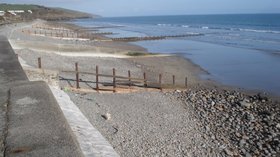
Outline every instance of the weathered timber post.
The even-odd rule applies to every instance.
[[[131,87],[131,73],[129,69],[128,72],[128,77],[129,83],[129,87]]]
[[[39,56],[38,61],[38,68],[41,69],[42,68],[41,63],[41,58]]]
[[[113,69],[113,91],[115,94],[116,90],[116,71],[114,67]]]
[[[162,87],[162,74],[159,74],[159,82],[160,90],[162,91],[163,90]]]
[[[188,83],[188,78],[186,76],[185,81],[185,86],[187,89]]]
[[[79,73],[78,69],[79,71],[78,67],[78,63],[76,61],[75,65],[76,77],[76,87],[77,89],[80,88],[79,83]]]
[[[175,75],[172,76],[173,82],[173,86],[175,86]]]
[[[146,73],[144,71],[143,75],[144,79],[144,87],[147,87],[147,82]]]
[[[99,79],[99,75],[98,77],[99,70],[97,65],[96,68],[96,89],[98,93],[99,89],[99,83],[98,85]]]

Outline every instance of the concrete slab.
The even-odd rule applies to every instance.
[[[0,157],[4,156],[4,148],[5,134],[7,127],[7,119],[6,115],[7,109],[6,107],[8,102],[8,91],[11,86],[16,86],[14,85],[18,82],[24,82],[28,81],[28,79],[23,70],[17,59],[17,58],[10,44],[5,36],[0,36]]]
[[[36,157],[40,156],[41,157],[78,157],[83,156],[82,152],[64,116],[48,86],[43,82],[28,82],[28,83],[12,87],[10,91],[10,102],[8,105],[8,132],[6,140],[6,148],[5,157],[22,157],[20,156]]]
[[[18,59],[6,37],[0,35],[0,157],[10,157],[18,156],[16,157],[26,156],[31,157],[35,156],[46,157],[56,157],[60,156],[71,157],[79,157],[83,155],[79,146],[61,110],[48,86],[43,82],[29,82],[29,81],[18,60]]]
[[[85,156],[86,157],[92,157],[96,156],[101,157],[119,157],[119,156],[110,144],[102,135],[88,120],[83,114],[77,106],[73,103],[68,95],[63,91],[59,89],[52,87],[50,87],[57,101],[73,131],[76,136],[82,150]]]
[[[9,42],[6,37],[2,36],[0,36],[0,84],[11,83],[17,81],[28,81],[28,79],[23,70]]]

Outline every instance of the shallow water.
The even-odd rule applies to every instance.
[[[260,51],[241,48],[237,48],[213,44],[194,41],[186,40],[161,40],[159,41],[145,41],[137,42],[136,44],[147,48],[152,52],[160,52],[175,53],[181,56],[191,59],[194,63],[199,65],[211,74],[207,76],[203,76],[204,78],[211,79],[215,80],[227,85],[231,85],[245,88],[250,89],[263,90],[269,92],[280,94],[280,82],[279,84],[280,76],[279,70],[280,64],[280,56],[276,55],[268,54]]]
[[[191,59],[194,63],[199,65],[204,69],[210,73],[201,77],[205,79],[213,79],[226,85],[230,85],[248,89],[261,90],[280,95],[280,75],[279,71],[280,65],[280,20],[279,22],[280,14],[258,14],[254,15],[217,15],[183,16],[167,16],[145,17],[102,18],[94,20],[90,19],[74,21],[74,23],[84,26],[124,26],[122,27],[102,29],[101,31],[116,33],[108,36],[113,37],[153,36],[160,35],[172,35],[190,33],[200,33],[204,34],[203,36],[153,41],[145,41],[135,42],[133,43],[145,47],[151,52],[170,53],[179,55]]]

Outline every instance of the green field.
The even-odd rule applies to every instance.
[[[38,6],[34,5],[27,5],[23,4],[25,5],[13,4],[8,4],[0,3],[0,11],[11,10],[33,10],[38,8]]]

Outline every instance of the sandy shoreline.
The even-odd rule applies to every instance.
[[[103,42],[83,41],[75,41],[62,40],[58,38],[56,39],[40,36],[27,35],[19,31],[23,28],[27,28],[31,29],[33,28],[29,25],[22,24],[25,26],[19,26],[16,31],[13,29],[9,40],[12,45],[14,49],[27,49],[33,51],[40,52],[40,54],[47,53],[56,54],[60,56],[77,57],[95,57],[118,58],[123,59],[132,64],[136,65],[141,67],[142,72],[147,73],[149,79],[154,80],[158,80],[158,74],[161,73],[165,76],[167,75],[166,81],[171,82],[171,76],[174,75],[176,76],[176,82],[180,85],[185,85],[185,77],[188,77],[188,85],[190,86],[194,85],[213,84],[212,81],[203,80],[199,79],[199,75],[207,72],[202,69],[198,66],[194,64],[189,60],[175,56],[165,55],[148,55],[135,57],[126,55],[130,52],[138,52],[147,53],[145,49],[131,44],[118,42]],[[59,27],[65,26],[68,29],[80,29],[80,27],[69,24],[59,24]],[[33,25],[41,25],[47,22],[39,20],[34,22],[33,21]],[[52,21],[50,25],[54,25]],[[103,62],[99,65],[102,66]],[[37,57],[41,57],[38,54]],[[127,70],[131,70],[128,67]]]
[[[247,138],[255,138],[250,132],[249,127],[240,132],[242,138],[238,137],[235,141],[231,141],[233,134],[227,135],[221,134],[216,124],[227,122],[232,128],[231,132],[237,127],[251,126],[256,123],[266,126],[262,119],[262,113],[264,109],[258,110],[258,105],[267,106],[267,112],[272,112],[275,118],[271,120],[271,125],[263,128],[272,129],[273,136],[267,140],[273,141],[279,134],[279,104],[269,100],[274,96],[249,97],[258,91],[249,91],[221,85],[211,80],[203,80],[198,76],[208,73],[189,60],[175,56],[127,56],[127,52],[146,52],[146,50],[138,46],[125,43],[115,42],[72,41],[25,34],[21,32],[22,27],[32,29],[31,24],[49,24],[44,21],[38,20],[31,23],[25,23],[0,28],[8,36],[15,51],[24,63],[30,67],[24,69],[29,77],[35,80],[44,80],[50,84],[57,85],[66,92],[92,125],[108,140],[120,156],[226,156],[254,154],[259,155],[263,154],[270,155],[263,148],[253,149],[254,144],[246,142]],[[158,81],[158,75],[163,73],[163,83],[172,82],[172,75],[176,75],[176,85],[185,86],[185,77],[188,77],[188,89],[164,92],[143,90],[130,93],[101,93],[70,90],[71,86],[75,87],[75,81],[65,81],[58,78],[75,79],[75,75],[61,72],[63,70],[74,70],[74,62],[78,62],[81,71],[94,71],[97,64],[100,68],[100,73],[111,74],[114,67],[119,75],[126,76],[129,69],[134,77],[142,78],[145,71],[148,81]],[[234,114],[236,109],[242,115],[249,114],[255,120],[244,123],[235,124],[228,122],[230,118],[216,118],[222,115],[235,115],[234,121],[240,121],[239,116]],[[43,70],[37,71],[37,57],[41,57]],[[268,150],[270,154],[279,153],[279,149],[275,149],[272,143]],[[81,88],[94,88],[94,83],[81,83]],[[58,24],[68,29],[79,29],[79,27],[68,24]],[[94,76],[81,75],[82,80],[94,80]],[[240,141],[245,142],[246,151],[242,151],[242,145],[235,147]],[[112,81],[107,78],[102,78],[100,82]],[[261,131],[257,128],[255,133],[261,136]],[[49,25],[56,25],[52,21]],[[262,144],[265,140],[258,142]]]

